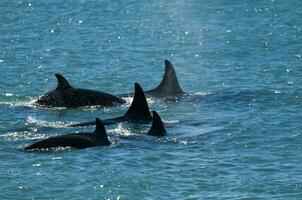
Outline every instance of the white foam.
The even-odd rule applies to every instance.
[[[211,94],[210,92],[201,92],[203,91],[199,92],[193,93],[193,95],[203,96]]]
[[[172,124],[179,123],[179,120],[164,120],[162,121],[166,124]]]
[[[118,133],[120,135],[124,136],[128,136],[135,135],[134,133],[127,129],[123,128],[122,124],[120,122],[117,127],[115,129],[109,130],[107,131],[110,133]]]
[[[27,119],[27,123],[31,124],[35,124],[43,127],[48,127],[61,128],[65,127],[74,123],[75,122],[67,122],[69,123],[59,121],[55,122],[51,122],[37,119],[33,117],[29,116]]]
[[[126,102],[126,103],[128,106],[132,103],[133,99],[133,97],[123,97],[123,98]]]
[[[15,95],[11,93],[10,93],[5,93],[4,96],[10,97]]]
[[[44,134],[37,134],[35,129],[34,131],[33,129],[33,132],[26,131],[22,132],[11,132],[0,136],[3,137],[7,140],[10,141],[16,141],[31,140],[42,139],[46,138],[46,135]]]
[[[126,102],[127,105],[130,106],[133,100],[133,97],[123,97],[123,98]],[[150,104],[154,104],[155,103],[155,99],[153,98],[146,98],[146,99],[149,105]]]
[[[52,160],[59,160],[63,159],[63,157],[53,157]]]

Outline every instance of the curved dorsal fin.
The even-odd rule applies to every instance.
[[[60,74],[55,74],[55,75],[57,79],[58,83],[56,90],[65,90],[71,88],[72,88],[72,87],[64,77]]]
[[[106,130],[103,123],[102,122],[99,118],[96,118],[95,122],[96,124],[95,130],[94,130],[93,134],[96,138],[100,140],[106,144],[110,144],[110,142],[107,135]]]
[[[138,83],[135,83],[135,92],[133,100],[128,110],[124,116],[125,118],[139,120],[147,121],[152,119],[151,115],[150,114],[149,107],[144,93],[141,87]]]
[[[167,60],[165,60],[165,72],[162,80],[158,86],[156,88],[149,91],[147,92],[154,93],[158,93],[163,95],[164,96],[174,96],[182,94],[184,94],[184,92],[181,88],[178,81],[174,68],[171,62]]]
[[[165,128],[162,121],[160,117],[156,111],[152,111],[153,116],[152,125],[147,134],[149,135],[156,136],[164,136],[166,132]]]

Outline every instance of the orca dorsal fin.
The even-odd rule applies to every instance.
[[[94,131],[93,134],[97,139],[102,141],[102,143],[107,144],[108,144],[109,146],[110,142],[108,138],[106,130],[103,123],[102,122],[99,118],[96,118],[95,123],[96,121],[96,126]]]
[[[147,134],[149,135],[156,136],[164,136],[166,132],[165,128],[162,121],[160,117],[156,111],[152,111],[153,117],[151,128],[149,130]]]
[[[178,81],[175,70],[172,64],[169,60],[165,60],[165,72],[162,80],[160,83],[156,88],[149,91],[147,92],[154,93],[158,93],[159,97],[160,95],[165,96],[175,96],[179,95],[184,94],[184,92],[181,88]]]
[[[128,110],[124,116],[126,118],[131,120],[132,119],[138,120],[147,121],[151,120],[152,118],[150,114],[149,107],[144,93],[141,87],[138,83],[135,83],[135,92],[132,103],[131,104]]]
[[[58,83],[56,90],[65,90],[71,88],[72,88],[72,87],[64,77],[60,74],[55,74],[55,75],[57,79]]]

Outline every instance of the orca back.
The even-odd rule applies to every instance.
[[[92,133],[77,133],[52,137],[39,141],[24,148],[24,150],[43,149],[49,149],[61,147],[70,147],[80,149],[91,147],[98,146],[110,145],[111,143],[108,138],[105,128],[101,120],[97,118],[96,118],[95,122],[96,126],[94,132]]]
[[[66,79],[60,74],[55,74],[58,84],[55,90],[49,92],[39,98],[35,104],[50,107],[61,107],[74,108],[88,106],[99,106],[108,107],[117,105],[125,103],[125,100],[111,94],[99,91],[77,88],[72,87]]]

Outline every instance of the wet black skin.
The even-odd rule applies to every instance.
[[[86,89],[76,88],[72,87],[68,82],[63,76],[59,74],[55,74],[58,81],[58,85],[56,89],[47,93],[39,98],[35,103],[37,105],[49,107],[61,107],[74,108],[88,106],[98,106],[109,107],[125,103],[125,100],[113,95],[103,92]]]
[[[106,146],[111,144],[109,140],[104,126],[102,122],[97,118],[95,119],[96,127],[93,133],[76,133],[52,137],[39,141],[24,148],[24,150],[28,151],[29,150],[34,150],[49,149],[61,147],[69,147],[78,149],[82,149],[91,147],[100,146]]]
[[[122,122],[128,121],[129,122],[143,123],[147,123],[151,121],[152,119],[147,101],[144,93],[142,89],[138,83],[135,83],[135,92],[133,100],[129,108],[126,113],[122,116],[114,118],[102,120],[103,124],[107,125]],[[72,126],[85,126],[94,125],[96,121],[92,121],[88,122],[85,122],[77,124],[71,125]]]
[[[159,115],[156,111],[152,111],[152,116],[151,116],[147,102],[143,91],[139,84],[135,83],[135,93],[132,104],[124,116],[119,117],[110,119],[104,120],[102,122],[107,125],[122,122],[129,121],[127,122],[143,123],[147,123],[151,121],[152,121],[152,125],[147,134],[150,135],[160,137],[160,136],[164,136],[166,132],[164,125]],[[96,121],[90,121],[92,122],[87,122],[71,125],[74,126],[85,126],[94,125]]]
[[[75,133],[64,135],[57,136],[48,138],[37,142],[30,145],[24,148],[25,151],[42,150],[54,150],[59,147],[64,148],[69,147],[78,149],[82,149],[91,147],[100,146],[107,146],[111,144],[108,138],[104,125],[100,119],[96,118],[95,125],[96,123],[96,127],[93,133]],[[147,133],[147,135],[159,137],[165,136],[166,132],[165,128],[162,121],[160,117],[156,111],[152,111],[153,116],[152,123],[151,127]]]
[[[56,89],[47,93],[39,98],[35,103],[36,105],[48,107],[61,107],[74,108],[88,106],[97,106],[110,107],[125,103],[122,97],[126,97],[133,96],[133,93],[122,94],[117,96],[110,94],[104,92],[86,89],[76,88],[72,87],[64,77],[59,74],[55,74],[58,81],[58,85]],[[178,81],[174,68],[171,62],[165,59],[165,72],[162,80],[160,84],[155,88],[144,92],[147,97],[164,98],[176,98],[180,97],[185,94],[181,88]]]

